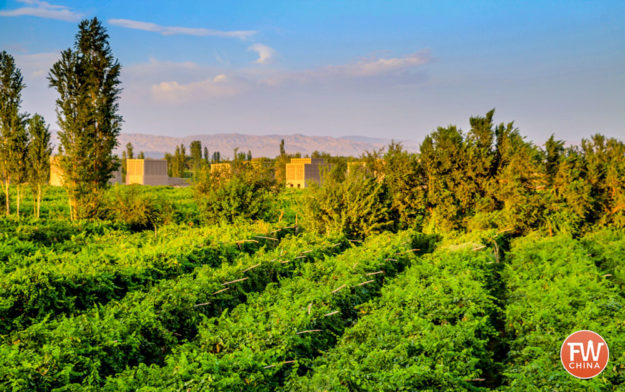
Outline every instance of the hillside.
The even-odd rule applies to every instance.
[[[253,156],[274,157],[279,154],[279,147],[281,139],[285,139],[285,146],[288,153],[294,153],[299,152],[305,155],[317,151],[327,152],[333,155],[358,156],[364,152],[380,148],[390,143],[390,139],[371,138],[359,136],[347,137],[315,136],[308,136],[299,134],[287,135],[265,135],[261,136],[238,134],[210,134],[179,137],[160,136],[144,134],[121,134],[119,140],[120,144],[115,153],[120,154],[127,142],[133,143],[135,153],[142,151],[149,157],[162,157],[166,152],[173,153],[177,144],[183,144],[188,147],[192,140],[200,140],[203,146],[207,147],[210,153],[218,150],[223,157],[230,157],[234,148],[239,147],[240,151],[246,152],[251,149]],[[418,150],[417,143],[410,141],[403,141],[405,148],[413,152]]]

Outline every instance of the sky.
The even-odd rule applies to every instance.
[[[470,116],[482,115],[494,107],[496,122],[513,122],[527,138],[541,144],[553,133],[560,139],[574,143],[597,132],[625,140],[625,2],[619,1],[278,1],[138,1],[0,0],[0,48],[13,55],[24,76],[23,111],[42,114],[56,130],[55,92],[48,87],[47,73],[61,51],[72,46],[80,19],[98,17],[108,30],[112,52],[122,65],[120,112],[124,119],[122,132],[174,136],[221,133],[356,136],[419,141],[439,126],[456,125],[467,131]]]

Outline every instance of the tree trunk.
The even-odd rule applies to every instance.
[[[20,215],[20,195],[21,185],[19,184],[17,184],[16,189],[16,210],[17,216],[19,219]]]
[[[36,211],[36,218],[39,219],[40,215],[40,209],[42,194],[42,186],[40,183],[37,187],[37,192]]]
[[[73,206],[74,202],[72,196],[70,195],[68,199],[69,209],[70,220],[74,221]]]
[[[5,194],[6,213],[6,217],[10,215],[10,207],[9,188],[9,181],[5,181],[3,189]]]

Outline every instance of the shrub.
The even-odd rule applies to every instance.
[[[389,205],[386,186],[364,170],[356,170],[341,181],[329,175],[321,185],[312,184],[309,195],[304,199],[302,209],[305,227],[319,233],[341,233],[358,238],[362,238],[379,232],[388,227],[391,223],[389,215]]]
[[[127,225],[131,230],[136,231],[149,229],[153,229],[156,237],[158,227],[169,222],[173,219],[173,206],[166,200],[154,194],[140,194],[136,188],[132,187],[128,189],[117,189],[111,192],[107,201],[107,208],[112,218]]]
[[[256,167],[236,161],[231,173],[212,173],[204,167],[196,180],[195,193],[202,219],[209,223],[215,223],[223,221],[232,222],[239,219],[249,220],[268,219],[271,214],[277,188],[275,179],[268,169],[261,167]]]

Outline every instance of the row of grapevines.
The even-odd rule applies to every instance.
[[[104,390],[118,391],[127,390],[204,390],[272,390],[279,385],[287,374],[305,368],[313,358],[335,343],[337,338],[358,316],[354,307],[377,295],[385,278],[395,275],[414,259],[413,233],[404,232],[399,234],[386,233],[368,238],[362,246],[345,252],[338,256],[306,265],[296,277],[268,286],[266,290],[231,311],[203,323],[197,339],[176,349],[168,359],[165,367],[141,365],[107,381]]]
[[[507,389],[528,391],[539,390],[577,391],[596,390],[609,390],[625,382],[625,301],[612,284],[599,274],[594,261],[580,243],[567,236],[560,236],[543,239],[536,236],[529,236],[513,243],[504,274],[508,290],[506,314],[506,333],[511,338],[509,355],[505,372]],[[569,375],[562,366],[559,355],[561,346],[566,337],[577,330],[592,330],[602,335],[609,345],[611,358],[608,366],[602,374],[590,380],[580,380]]]
[[[133,246],[126,243],[111,243],[105,248],[93,253],[83,252],[73,256],[64,254],[23,267],[0,277],[0,334],[5,334],[13,330],[19,329],[50,316],[54,317],[60,314],[74,314],[98,304],[121,298],[128,292],[153,284],[157,281],[187,273],[199,265],[206,264],[214,267],[224,262],[231,262],[242,249],[252,252],[265,243],[273,244],[274,241],[261,238],[244,242],[235,242],[239,239],[252,238],[268,229],[266,225],[249,225],[244,227],[232,226],[219,226],[197,229],[176,229],[167,240],[141,247]],[[289,230],[280,230],[277,234],[285,233]]]
[[[248,293],[261,290],[270,282],[292,273],[302,264],[323,256],[339,252],[346,246],[345,241],[335,242],[330,238],[320,238],[304,235],[283,240],[277,248],[267,253],[261,250],[255,256],[244,255],[231,264],[224,264],[218,268],[200,267],[192,273],[175,280],[161,282],[147,292],[132,292],[120,301],[113,301],[102,307],[97,307],[78,316],[38,323],[22,331],[10,334],[0,348],[0,386],[10,390],[46,390],[80,384],[97,386],[108,376],[140,363],[160,363],[173,346],[178,345],[181,340],[194,338],[201,318],[218,316],[222,311],[245,301]]]
[[[469,249],[460,251],[438,251],[410,267],[406,272],[384,287],[380,298],[362,306],[359,310],[363,315],[355,325],[346,331],[335,348],[327,352],[313,363],[312,370],[306,375],[292,378],[285,389],[303,391],[386,391],[409,390],[471,390],[490,378],[496,365],[492,348],[497,334],[492,321],[499,309],[497,302],[492,295],[493,282],[497,277],[498,266],[490,252],[475,252]]]
[[[59,263],[71,258],[83,258],[116,260],[124,254],[140,248],[158,247],[168,243],[195,229],[191,226],[171,224],[160,229],[158,237],[154,236],[153,231],[143,231],[132,233],[122,228],[109,227],[101,232],[96,232],[85,230],[72,235],[68,240],[57,244],[48,246],[31,240],[23,240],[12,234],[0,236],[0,271],[6,274],[21,268],[26,268],[38,263]],[[259,232],[272,228],[270,224],[260,222],[256,226]],[[221,226],[212,226],[203,229],[209,233],[216,232]],[[244,225],[236,225],[233,232],[240,228],[245,229]],[[228,230],[230,224],[223,227]],[[82,226],[78,222],[76,226]]]
[[[625,231],[613,229],[604,229],[588,234],[582,239],[582,243],[589,251],[591,255],[595,260],[597,265],[606,278],[614,282],[615,285],[619,287],[621,294],[625,295]]]
[[[3,219],[0,222],[0,271],[6,272],[23,265],[27,262],[26,258],[37,253],[60,252],[78,252],[95,238],[115,232],[122,232],[127,236],[127,232],[117,225],[107,222],[84,222],[72,223],[65,221],[48,220],[44,221],[22,221]]]

